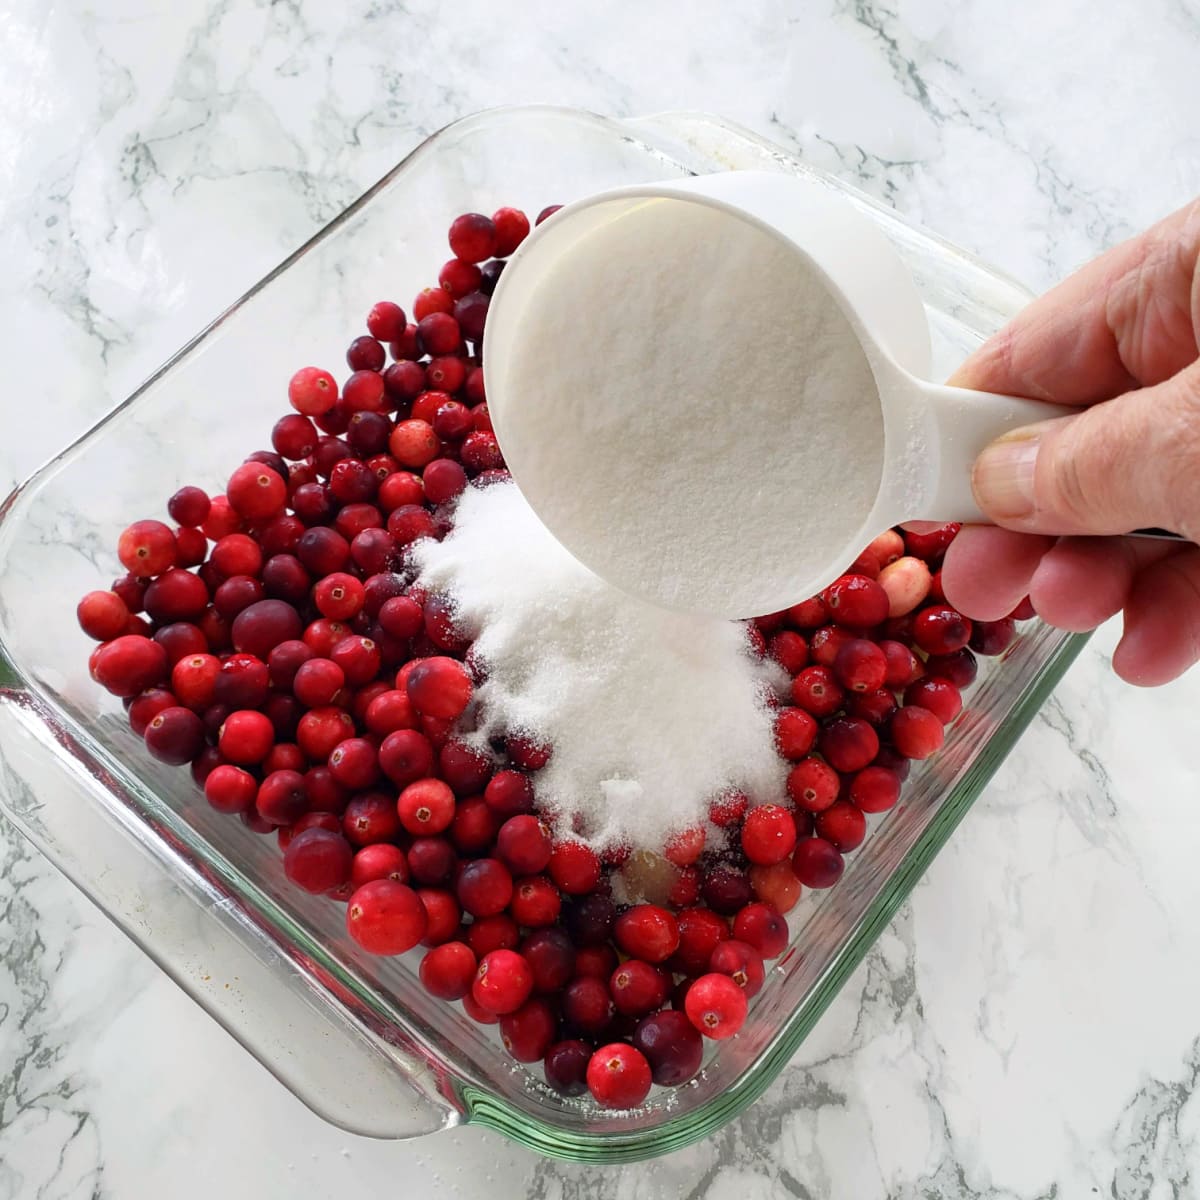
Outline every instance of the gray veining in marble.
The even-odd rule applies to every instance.
[[[503,103],[554,102],[625,116],[676,107],[715,111],[801,152],[1038,288],[1200,191],[1200,12],[1192,0],[1097,4],[1076,0],[770,0],[587,4],[279,0],[9,0],[0,11],[0,338],[6,368],[0,480],[11,483],[86,427],[186,338],[434,129],[465,113]],[[470,1128],[408,1145],[359,1141],[319,1122],[273,1081],[19,838],[0,827],[0,1200],[124,1200],[408,1194],[560,1200],[743,1200],[754,1197],[1010,1200],[1200,1196],[1200,1014],[1200,821],[1193,730],[1200,676],[1147,695],[1117,687],[1104,668],[1109,629],[1095,640],[792,1065],[757,1106],[706,1143],[654,1163],[601,1170],[547,1162]]]

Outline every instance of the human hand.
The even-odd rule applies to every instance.
[[[1146,686],[1167,682],[1200,659],[1200,538],[1200,201],[1196,201],[1133,239],[1110,250],[1035,302],[971,357],[950,381],[957,385],[1087,408],[1082,412],[1014,430],[987,447],[974,466],[973,485],[979,507],[996,526],[966,526],[950,545],[941,581],[949,601],[966,614],[985,621],[1006,616],[1027,593],[1041,618],[1066,630],[1087,631],[1121,611],[1125,630],[1112,658],[1115,671],[1128,682]],[[1156,541],[1114,535],[1154,526],[1184,535],[1186,542]]]

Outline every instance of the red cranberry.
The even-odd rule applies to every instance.
[[[780,664],[789,674],[794,675],[807,665],[809,657],[808,643],[800,634],[790,631],[782,631],[771,637],[767,649],[768,655]]]
[[[633,1036],[633,1044],[646,1058],[650,1066],[653,1082],[661,1086],[679,1086],[691,1079],[700,1068],[703,1055],[703,1042],[701,1036],[684,1013],[668,1009],[645,1017],[638,1025]]]
[[[849,691],[862,693],[874,691],[883,687],[887,673],[887,660],[883,651],[875,643],[862,639],[852,639],[839,649],[833,665],[834,673],[840,684]]]
[[[787,861],[767,866],[755,866],[750,868],[750,876],[755,895],[760,900],[770,904],[781,913],[789,911],[796,905],[801,893],[801,886],[794,874],[790,861]],[[811,835],[811,828],[805,828],[804,836]]]
[[[534,980],[534,991],[541,993],[550,993],[560,991],[571,979],[575,969],[576,953],[567,934],[560,928],[551,927],[534,929],[520,945],[520,952],[529,964]]]
[[[264,588],[258,580],[245,575],[230,577],[218,586],[213,596],[213,605],[224,618],[231,620],[248,607],[264,598]]]
[[[781,861],[792,853],[796,840],[796,828],[791,813],[781,806],[769,804],[752,809],[747,815],[741,832],[741,844],[746,857],[753,863],[767,865]]]
[[[274,516],[282,510],[287,499],[287,489],[284,480],[279,473],[258,462],[247,462],[235,470],[229,480],[226,490],[226,496],[230,505],[240,517],[250,520],[260,520]]]
[[[431,888],[419,888],[417,893],[426,911],[427,921],[426,932],[421,943],[428,947],[436,946],[455,939],[460,935],[462,914],[459,905],[451,893],[443,889]]]
[[[753,892],[746,872],[725,864],[718,864],[708,871],[702,882],[701,893],[707,905],[716,912],[722,914],[733,914],[752,900]]]
[[[398,787],[403,787],[431,774],[434,763],[434,751],[429,739],[415,730],[398,730],[385,737],[379,748],[378,760],[380,767],[391,782]]]
[[[944,741],[944,731],[942,723],[934,713],[917,705],[907,705],[895,714],[890,727],[890,736],[893,745],[898,752],[909,759],[924,759],[940,749]]]
[[[970,648],[977,653],[986,656],[997,656],[1003,653],[1013,641],[1015,637],[1015,624],[1013,619],[1005,618],[1000,620],[974,623],[969,643]]]
[[[927,561],[934,561],[940,558],[960,529],[960,524],[951,523],[926,532],[903,531],[903,537],[909,554]]]
[[[652,1078],[650,1066],[643,1054],[631,1045],[616,1042],[599,1048],[592,1056],[587,1067],[587,1084],[592,1095],[599,1104],[606,1108],[621,1109],[634,1108],[641,1104],[649,1092]]]
[[[458,324],[463,337],[473,342],[479,342],[483,337],[490,297],[482,291],[476,291],[463,296],[455,302],[454,317]]]
[[[667,999],[671,989],[671,980],[669,974],[643,961],[632,959],[616,967],[609,981],[609,989],[616,1011],[625,1016],[641,1017],[660,1008]]]
[[[882,766],[874,765],[865,768],[854,776],[849,789],[849,800],[864,813],[883,812],[893,807],[899,798],[900,790],[900,779],[894,771]]]
[[[874,727],[879,728],[887,722],[898,707],[895,698],[891,692],[884,687],[875,691],[864,693],[854,693],[847,706],[848,715],[865,721]]]
[[[459,661],[446,657],[430,657],[419,662],[407,678],[407,694],[419,713],[447,720],[454,720],[465,710],[471,699],[473,687],[469,674]]]
[[[455,298],[477,289],[481,278],[480,269],[475,265],[457,258],[453,258],[444,264],[439,273],[439,285]]]
[[[324,576],[343,571],[350,559],[349,541],[335,530],[320,525],[306,530],[297,544],[296,556],[304,567],[314,575]]]
[[[600,879],[601,865],[598,856],[588,847],[576,842],[566,842],[557,844],[552,850],[547,870],[555,884],[564,892],[570,895],[584,895],[593,891]]]
[[[334,776],[342,785],[352,790],[370,787],[378,779],[379,769],[378,753],[374,744],[365,738],[353,737],[338,743],[328,758],[328,765]]]
[[[194,624],[187,622],[176,622],[159,628],[154,634],[154,638],[167,652],[168,662],[172,668],[183,658],[206,653],[208,646],[207,640],[202,630]]]
[[[562,204],[551,205],[544,208],[540,211],[535,221],[535,225],[540,225],[562,208]]]
[[[841,626],[855,628],[868,628],[879,624],[887,618],[889,610],[889,601],[886,591],[876,580],[860,575],[847,574],[842,576],[825,590],[823,599],[831,619]]]
[[[258,708],[266,701],[269,685],[269,669],[263,661],[251,654],[235,654],[225,659],[215,680],[213,696],[217,703],[245,709]]]
[[[733,937],[750,945],[765,958],[774,958],[781,954],[788,944],[789,936],[786,922],[779,911],[771,903],[757,902],[748,905],[739,912],[733,922]]]
[[[422,984],[431,995],[446,1001],[459,1000],[469,993],[478,966],[474,952],[463,942],[451,941],[442,944],[428,951],[422,960],[419,971]]]
[[[707,968],[712,972],[728,976],[743,990],[748,999],[753,998],[762,988],[765,977],[763,957],[751,944],[735,939],[727,939],[718,944],[714,950]]]
[[[135,576],[146,577],[161,575],[176,563],[176,539],[170,528],[161,522],[152,520],[142,520],[131,525],[121,534],[118,544],[118,556],[123,565]]]
[[[687,974],[697,974],[706,968],[714,948],[720,941],[729,936],[729,930],[725,920],[709,909],[701,907],[689,907],[678,913],[678,925],[681,941],[671,960],[672,967]]]
[[[570,1039],[555,1043],[548,1048],[544,1061],[544,1071],[547,1084],[561,1095],[572,1097],[581,1095],[587,1091],[587,1067],[592,1055],[592,1048],[584,1040]]]
[[[615,951],[609,944],[579,947],[575,955],[574,978],[592,977],[606,982],[617,965],[617,956]]]
[[[303,816],[307,808],[307,786],[303,775],[291,770],[280,770],[267,775],[258,787],[255,803],[255,808],[259,816],[276,826],[291,824]]]
[[[947,679],[961,690],[969,686],[976,680],[978,668],[977,660],[969,649],[964,648],[947,655],[930,655],[925,664],[925,672],[930,677]]]
[[[866,835],[866,821],[861,811],[854,805],[846,801],[839,801],[816,817],[815,828],[817,835],[823,838],[844,854],[852,851],[861,845]]]
[[[167,688],[150,688],[132,700],[128,707],[128,715],[131,729],[137,736],[144,736],[149,725],[159,714],[178,705],[180,698]]]
[[[426,912],[419,897],[413,890],[391,879],[373,881],[356,890],[350,898],[347,910],[347,930],[356,942],[370,953],[380,955],[399,955],[414,947],[424,935],[427,923]]]
[[[675,917],[665,909],[657,905],[639,904],[629,909],[617,918],[614,928],[614,937],[621,950],[648,963],[660,963],[670,957],[678,949],[680,934]]]
[[[326,707],[311,710],[302,716],[298,725],[296,740],[311,762],[324,762],[336,746],[354,733],[354,724],[349,715],[342,710],[334,707]]]
[[[396,806],[400,821],[404,828],[412,834],[426,836],[440,833],[449,828],[455,813],[455,799],[453,791],[443,781],[434,779],[423,779],[408,785],[399,795]]]
[[[144,739],[147,749],[153,757],[172,765],[181,765],[191,761],[204,747],[204,727],[199,717],[190,709],[179,706],[164,708],[151,719],[145,729]]]
[[[931,655],[948,655],[967,646],[973,631],[972,622],[950,606],[940,605],[923,609],[916,617],[913,624],[913,637],[920,649]]]
[[[218,811],[228,814],[238,814],[248,811],[254,803],[258,786],[254,776],[241,768],[228,764],[220,764],[211,771],[204,782],[205,797],[211,806]]]
[[[484,956],[477,969],[472,988],[472,995],[475,1002],[487,1011],[500,1015],[515,1012],[530,997],[533,987],[532,972],[522,956],[513,950],[499,949]]]
[[[530,929],[553,925],[558,919],[561,912],[562,900],[558,891],[548,879],[540,874],[519,879],[515,882],[510,908],[513,918],[522,926]]]
[[[792,699],[797,706],[815,717],[828,717],[841,708],[846,695],[828,667],[815,665],[803,669],[792,681],[791,690]]]
[[[467,213],[456,218],[450,227],[448,239],[452,253],[458,258],[468,263],[479,263],[493,256],[497,241],[497,229],[492,220],[483,214]]]
[[[553,1042],[557,1032],[557,1018],[548,1002],[540,998],[534,998],[527,1001],[517,1010],[502,1017],[499,1023],[501,1039],[507,1051],[516,1061],[526,1063],[540,1061]]]
[[[494,433],[477,430],[463,440],[461,453],[462,461],[469,473],[475,474],[491,469],[503,467],[503,459]]]
[[[80,626],[87,635],[100,642],[110,641],[124,634],[131,614],[123,600],[114,591],[94,591],[88,593],[78,604],[76,613]]]
[[[879,739],[873,727],[863,720],[853,717],[841,717],[828,722],[821,732],[819,742],[821,753],[829,764],[838,771],[845,773],[858,771],[872,762],[879,748]]]
[[[535,875],[547,868],[551,855],[551,841],[548,829],[533,815],[517,815],[506,820],[499,830],[496,841],[496,855],[517,875]]]
[[[492,214],[492,220],[495,230],[495,242],[492,253],[499,259],[512,254],[523,241],[530,231],[530,223],[527,216],[521,210],[510,207],[502,207]]]
[[[179,525],[190,528],[200,527],[208,516],[211,505],[209,497],[201,488],[193,486],[184,486],[171,496],[167,504],[168,513]]]
[[[703,1036],[716,1040],[725,1040],[738,1032],[744,1023],[747,1013],[747,1000],[745,992],[728,975],[709,973],[700,977],[688,989],[685,1001],[685,1009],[688,1019]]]
[[[382,370],[386,360],[386,353],[382,344],[376,338],[369,336],[360,336],[351,343],[346,354],[347,365],[355,372],[364,371],[376,372]]]
[[[479,917],[492,915],[503,911],[511,901],[513,889],[512,876],[502,862],[492,858],[484,858],[468,863],[459,875],[456,886],[457,896],[464,909],[473,916]]]
[[[528,777],[518,772],[510,770],[503,770],[496,773],[487,784],[484,793],[485,802],[498,814],[506,817],[531,812],[534,806],[534,789]],[[564,887],[568,892],[572,889]]]
[[[592,976],[578,977],[568,983],[562,992],[562,1011],[565,1022],[574,1029],[588,1036],[596,1036],[604,1032],[612,1021],[615,1009],[606,980]]]
[[[357,848],[394,841],[400,831],[400,823],[395,804],[389,795],[382,792],[361,792],[348,802],[342,815],[341,828],[346,838]],[[420,882],[435,882],[421,878]]]
[[[467,929],[468,942],[479,959],[495,950],[515,950],[520,942],[520,931],[514,919],[507,912],[475,919]]]
[[[827,763],[817,758],[809,757],[796,764],[789,773],[787,783],[788,794],[798,807],[806,812],[817,813],[831,806],[838,797],[840,781],[836,771]]]
[[[160,644],[139,635],[124,635],[100,646],[93,656],[93,677],[112,694],[123,697],[131,697],[166,679],[168,672],[168,656]]]
[[[804,886],[816,889],[829,888],[840,878],[845,865],[840,853],[831,843],[820,837],[809,837],[799,841],[793,859],[793,869],[796,876]]]
[[[333,376],[327,372],[315,367],[308,367],[296,372],[289,383],[288,391],[289,401],[298,412],[310,416],[316,416],[326,412],[335,404],[338,397],[338,388]]]
[[[325,893],[345,883],[350,879],[353,854],[350,846],[341,835],[321,828],[310,828],[291,839],[284,856],[284,870],[289,880],[306,891],[317,894]]]
[[[159,625],[177,621],[194,621],[204,613],[209,598],[208,589],[202,579],[183,569],[171,569],[153,581],[146,590],[144,600],[146,611]]]
[[[944,725],[954,720],[962,710],[962,700],[958,688],[946,679],[927,677],[918,680],[908,686],[904,694],[904,705],[916,705],[933,712]]]
[[[456,870],[458,859],[453,847],[446,838],[438,836],[416,837],[409,848],[407,856],[409,868],[416,882],[428,885],[437,885],[448,883]]]

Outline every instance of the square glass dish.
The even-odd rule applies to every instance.
[[[456,213],[515,204],[532,211],[612,186],[743,167],[800,173],[842,193],[879,223],[913,272],[930,318],[936,375],[942,376],[1030,299],[1026,290],[838,181],[807,168],[788,152],[711,117],[682,114],[616,121],[569,109],[523,108],[489,112],[457,122],[433,137],[197,337],[114,412],[11,495],[0,510],[0,804],[14,823],[187,991],[308,1106],[345,1129],[376,1137],[407,1138],[465,1121],[489,1126],[544,1154],[603,1163],[648,1158],[696,1141],[736,1115],[773,1081],[965,813],[1084,641],[1030,621],[1003,657],[987,663],[941,753],[911,775],[899,805],[879,821],[835,888],[805,895],[791,917],[792,945],[773,965],[742,1033],[714,1046],[700,1075],[682,1089],[655,1092],[638,1110],[613,1113],[559,1096],[507,1056],[493,1033],[421,989],[414,953],[394,960],[363,956],[345,936],[343,907],[288,886],[276,843],[211,810],[186,771],[154,763],[128,728],[119,704],[88,678],[89,643],[75,625],[76,599],[120,573],[114,546],[130,520],[160,513],[166,497],[187,481],[213,485],[268,435],[296,365],[338,361],[374,298],[411,296],[437,270],[447,224]],[[216,377],[238,381],[227,413],[215,420],[210,382]]]

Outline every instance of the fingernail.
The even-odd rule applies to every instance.
[[[1040,440],[1039,436],[1020,435],[1000,439],[987,446],[977,459],[972,473],[972,483],[976,499],[984,513],[994,519],[1010,520],[1028,517],[1034,512],[1034,475]]]

